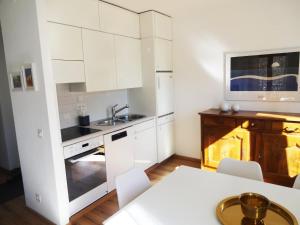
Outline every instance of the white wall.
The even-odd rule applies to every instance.
[[[249,1],[233,0],[188,0],[184,1],[174,0],[154,0],[150,1],[144,0],[111,0],[109,1],[137,11],[153,9],[167,13],[174,17],[174,54],[176,123],[176,150],[178,154],[200,158],[200,128],[198,112],[212,107],[216,107],[224,100],[223,79],[223,52],[258,50],[283,48],[300,46],[300,31],[299,26],[300,16],[299,12],[300,0],[253,0]],[[241,109],[300,112],[300,103],[282,103],[240,102]]]
[[[36,65],[36,75],[38,87],[38,92],[12,92],[12,102],[22,173],[25,192],[26,205],[47,218],[56,224],[62,225],[68,223],[68,197],[63,155],[61,143],[58,109],[57,104],[57,99],[52,71],[50,56],[47,46],[45,10],[45,4],[44,0],[2,0],[0,3],[0,19],[2,28],[7,68],[8,72],[18,70],[23,63],[34,62]],[[38,137],[37,133],[38,129],[43,129],[43,138]],[[42,199],[40,203],[36,200],[36,194],[40,195]]]
[[[87,114],[90,115],[90,121],[94,121],[106,118],[111,116],[110,109],[114,104],[119,104],[119,107],[126,105],[128,103],[127,94],[127,90],[121,90],[101,92],[90,93],[86,93],[70,92],[68,84],[57,84],[58,107],[59,105],[60,122],[61,128],[64,128],[73,126],[78,125],[78,120],[79,110],[80,106],[85,106],[87,109]],[[126,113],[126,109],[125,111],[121,113]]]
[[[19,161],[18,151],[14,124],[12,108],[10,93],[6,68],[5,61],[4,51],[2,38],[1,25],[0,28],[0,167],[1,167],[7,170],[12,170],[19,167],[20,164]]]

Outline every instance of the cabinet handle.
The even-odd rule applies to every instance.
[[[160,77],[158,77],[158,89],[160,89]]]
[[[256,125],[253,121],[250,125],[251,127],[255,127]]]

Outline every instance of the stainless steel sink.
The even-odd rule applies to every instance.
[[[145,115],[133,114],[127,114],[129,115],[125,115],[117,117],[118,120],[129,122],[132,121],[144,118],[146,117]]]
[[[104,120],[102,120],[96,123],[97,126],[116,126],[116,125],[125,123],[125,121],[118,120],[106,119]]]
[[[117,125],[126,123],[130,122],[147,117],[145,115],[133,114],[130,114],[126,115],[119,116],[114,120],[111,119],[111,118],[99,121],[96,124],[96,126],[115,126]]]

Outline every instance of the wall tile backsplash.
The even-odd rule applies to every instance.
[[[69,84],[57,84],[57,94],[61,128],[64,128],[73,126],[78,125],[78,116],[80,113],[80,108],[86,108],[87,114],[90,115],[90,120],[94,121],[106,118],[111,116],[110,109],[114,104],[119,104],[120,107],[128,103],[127,90],[122,90],[103,92],[88,93],[74,92],[69,92]],[[126,111],[123,112],[126,113]]]

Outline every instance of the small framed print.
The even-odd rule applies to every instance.
[[[25,90],[30,90],[37,91],[37,86],[35,74],[35,68],[33,63],[29,64],[27,64],[22,66],[22,71],[24,82],[24,86]]]
[[[22,75],[21,71],[17,72],[14,72],[10,74],[11,87],[12,91],[22,91],[23,89],[23,82]]]

